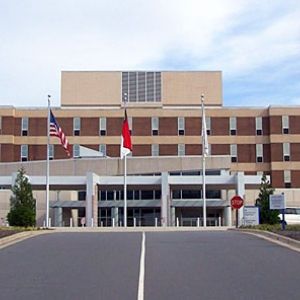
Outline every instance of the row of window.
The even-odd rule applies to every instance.
[[[160,200],[161,198],[161,191],[159,190],[127,190],[127,199],[130,200]],[[101,201],[114,201],[123,200],[124,198],[124,191],[122,190],[100,190],[98,196]]]
[[[127,190],[127,200],[161,200],[161,190]],[[171,191],[172,199],[176,200],[187,199],[202,199],[202,190],[191,190],[179,189],[175,189]],[[119,201],[124,199],[124,190],[102,190],[98,192],[98,196],[99,200],[104,201]],[[206,199],[221,199],[221,190],[206,190]],[[85,192],[81,192],[78,194],[79,200],[85,200]]]
[[[256,162],[259,163],[265,162],[264,161],[263,144],[256,144]],[[230,144],[230,151],[231,161],[235,163],[238,162],[238,157],[237,144]],[[282,143],[283,151],[283,161],[290,161],[290,143]],[[21,145],[21,161],[28,161],[28,145]],[[159,144],[151,144],[151,156],[159,156],[160,154],[159,148]],[[177,144],[177,156],[184,156],[185,152],[186,144]],[[79,144],[73,144],[73,157],[80,157],[80,148]],[[107,156],[107,150],[106,144],[99,144],[99,151],[103,156]],[[49,158],[52,159],[54,158],[54,145],[49,145]],[[211,153],[211,144],[209,144],[209,153]]]
[[[73,117],[73,136],[80,136],[81,124],[81,117]],[[237,117],[229,117],[229,135],[237,135]],[[159,117],[151,117],[151,130],[153,136],[159,135]],[[99,117],[99,135],[104,136],[107,134],[106,117]],[[178,135],[185,135],[185,117],[178,117],[177,127]],[[22,117],[21,133],[24,137],[28,135],[29,121],[29,117]],[[282,116],[282,134],[289,134],[289,116]],[[256,117],[256,135],[263,135],[262,117]],[[210,135],[211,133],[211,118],[206,116],[206,122],[207,134]],[[128,121],[130,130],[132,130],[132,117],[128,117]]]
[[[264,162],[263,144],[256,144],[256,161],[257,163],[261,163]],[[283,154],[283,161],[290,161],[290,143],[284,143],[282,144]],[[237,144],[231,144],[230,147],[230,151],[231,161],[234,162],[238,162],[237,148]]]

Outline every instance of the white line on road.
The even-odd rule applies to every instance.
[[[145,243],[146,239],[145,236],[145,232],[143,232],[142,239],[141,248],[140,263],[139,278],[138,289],[138,293],[137,300],[143,300],[144,298],[144,284],[145,266]]]

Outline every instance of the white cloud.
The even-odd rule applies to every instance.
[[[299,61],[300,51],[300,5],[297,1],[219,0],[202,1],[196,0],[176,0],[172,1],[156,0],[149,1],[133,0],[120,1],[98,0],[47,0],[41,1],[35,0],[19,1],[13,0],[6,3],[0,13],[0,36],[2,43],[0,50],[1,67],[0,72],[0,103],[10,100],[17,105],[30,103],[41,106],[47,94],[52,93],[54,99],[59,99],[60,70],[100,70],[157,69],[177,66],[177,60],[184,62],[190,69],[222,69],[229,79],[268,72],[269,68],[280,68],[287,78],[293,68],[286,62]]]

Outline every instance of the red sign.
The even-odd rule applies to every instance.
[[[231,207],[234,209],[240,209],[243,205],[243,200],[240,196],[236,195],[237,196],[232,197],[231,202]]]

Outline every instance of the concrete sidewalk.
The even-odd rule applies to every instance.
[[[165,227],[126,227],[128,228],[120,227],[53,227],[53,228],[37,230],[33,231],[26,231],[11,235],[0,239],[0,249],[11,245],[24,240],[38,235],[56,233],[81,232],[79,233],[89,232],[102,233],[125,232],[182,232],[221,231],[232,230],[237,231],[248,234],[251,234],[275,243],[289,248],[298,252],[300,252],[300,241],[295,240],[281,235],[266,231],[247,229],[237,229],[233,227]]]
[[[43,234],[81,232],[79,233],[90,232],[106,233],[121,232],[167,232],[202,231],[225,231],[232,227],[205,227],[207,228],[199,227],[126,227],[128,228],[120,227],[50,227],[52,228],[37,230],[20,232],[6,237],[0,238],[0,249],[32,237]]]
[[[47,230],[35,230],[33,231],[25,231],[7,236],[0,239],[0,250],[3,248],[11,245],[24,240],[35,236],[52,232],[54,232],[55,231]]]
[[[237,229],[233,228],[232,230],[234,230],[248,234],[254,235],[259,237],[277,244],[286,247],[295,251],[300,252],[300,241],[278,234],[272,232],[259,230],[253,229]]]
[[[152,227],[126,227],[128,228],[120,227],[60,227],[50,228],[53,229],[57,232],[171,232],[194,231],[225,231],[234,227],[224,227],[210,226],[205,228],[203,227],[156,227],[150,226]]]

